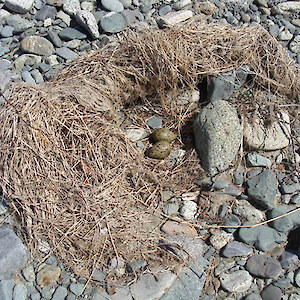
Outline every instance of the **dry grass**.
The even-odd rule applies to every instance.
[[[195,24],[187,26],[138,34],[129,31],[120,36],[120,44],[79,59],[68,66],[51,82],[38,86],[15,86],[0,113],[0,137],[1,185],[6,196],[12,199],[11,204],[26,230],[27,241],[33,254],[41,240],[49,243],[54,252],[58,253],[77,274],[87,275],[92,268],[107,264],[110,257],[122,256],[127,262],[140,257],[159,259],[160,249],[158,245],[161,235],[159,228],[162,218],[158,209],[161,190],[171,189],[179,193],[193,189],[197,177],[201,176],[201,169],[194,151],[188,151],[184,161],[174,169],[170,169],[166,163],[148,159],[125,137],[118,124],[120,111],[126,106],[130,113],[140,98],[147,107],[160,104],[169,125],[179,133],[192,114],[180,110],[165,96],[168,91],[173,91],[175,96],[178,89],[184,86],[195,88],[205,77],[214,75],[246,65],[250,67],[253,77],[254,89],[270,90],[290,103],[296,103],[300,89],[299,72],[281,45],[263,29],[251,27],[235,28],[213,24]],[[159,95],[162,102],[148,103],[148,96]]]

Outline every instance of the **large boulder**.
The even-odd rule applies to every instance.
[[[202,167],[207,171],[209,175],[213,176],[220,172],[225,170],[234,159],[240,146],[242,135],[242,130],[236,110],[229,102],[222,100],[217,100],[210,103],[199,113],[194,122],[194,133],[196,150],[200,158]]]

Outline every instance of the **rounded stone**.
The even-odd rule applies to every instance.
[[[47,265],[39,271],[37,275],[37,281],[38,285],[43,286],[51,285],[56,283],[61,274],[61,270],[59,267],[52,265]]]
[[[294,280],[296,285],[300,288],[300,268],[296,270]]]
[[[102,5],[106,10],[120,13],[121,12],[124,10],[124,6],[123,5],[120,1],[116,0],[101,0],[101,3]]]
[[[270,285],[263,289],[263,291],[261,293],[263,300],[281,300],[283,295],[281,289],[273,285]]]
[[[250,287],[252,282],[252,278],[250,274],[246,271],[244,270],[240,270],[234,272],[230,274],[224,274],[220,276],[220,279],[222,287],[226,290],[230,292],[239,293],[247,291]]]
[[[112,33],[116,33],[121,31],[125,29],[126,25],[126,22],[124,17],[120,14],[115,12],[111,12],[106,15],[101,19],[100,24],[101,27],[104,32]]]
[[[21,51],[25,53],[29,53],[46,56],[49,55],[53,54],[55,50],[51,42],[49,41],[45,38],[37,36],[29,36],[24,38],[21,42],[20,47]]]

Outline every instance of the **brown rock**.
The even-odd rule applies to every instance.
[[[37,281],[38,285],[43,286],[55,284],[59,278],[61,274],[61,270],[59,267],[51,265],[46,265],[45,267],[40,270],[37,274]]]
[[[45,38],[37,36],[29,36],[24,38],[21,42],[20,47],[21,51],[25,53],[30,53],[39,55],[43,55],[47,56],[53,54],[55,50],[54,47],[50,41],[49,41]]]
[[[206,2],[197,2],[195,5],[195,10],[199,13],[203,13],[207,15],[211,15],[218,11],[218,9],[216,5],[208,1],[204,1]]]
[[[197,237],[198,235],[196,229],[186,224],[183,224],[172,221],[167,221],[161,228],[162,231],[168,235],[182,234],[186,234],[192,237]]]

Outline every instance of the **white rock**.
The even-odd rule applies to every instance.
[[[247,291],[250,287],[252,283],[252,277],[248,272],[244,270],[239,270],[241,271],[237,271],[230,274],[224,274],[220,276],[220,278],[221,284],[223,288],[230,292],[239,293]]]
[[[192,201],[196,200],[199,195],[200,192],[198,191],[194,192],[188,192],[184,193],[181,195],[181,199],[185,201],[187,200]]]
[[[46,18],[48,19],[44,20],[44,27],[48,27],[52,25],[52,19],[50,18]]]
[[[197,204],[196,202],[187,200],[188,201],[184,201],[183,205],[180,210],[180,214],[182,215],[184,219],[188,220],[192,220],[194,219],[197,212]]]
[[[163,16],[159,17],[157,21],[159,25],[162,25],[173,26],[189,19],[193,16],[193,12],[189,10],[180,10],[182,11],[175,12],[171,12]]]
[[[100,35],[97,22],[95,17],[91,12],[83,10],[79,11],[77,11],[75,16],[78,23],[81,26],[88,31],[92,38],[94,39],[98,39],[100,36]]]
[[[290,42],[289,47],[290,51],[294,53],[299,54],[300,52],[300,35],[298,35]]]
[[[141,140],[149,135],[148,134],[144,129],[129,129],[125,131],[125,136],[130,140],[134,142]]]
[[[81,6],[82,10],[90,11],[90,12],[94,10],[94,4],[91,2],[90,2],[85,1],[81,3]]]
[[[264,214],[262,211],[255,208],[253,206],[247,205],[250,202],[246,201],[245,200],[246,205],[242,205],[241,201],[240,201],[238,206],[234,207],[233,210],[234,214],[235,214],[244,218],[248,220],[249,222],[256,223],[262,222],[265,218]]]
[[[251,123],[249,119],[245,119],[244,128],[244,140],[247,145],[252,149],[275,150],[281,149],[287,147],[289,143],[291,129],[290,128],[290,122],[288,114],[282,111],[278,121],[274,121],[270,126],[265,126],[264,121],[258,118]]]
[[[287,2],[279,3],[277,7],[278,7],[278,9],[283,11],[286,12],[296,13],[300,12],[300,1],[289,1]]]
[[[221,232],[214,234],[210,237],[210,243],[215,249],[219,250],[225,246],[230,242],[234,240],[233,234],[225,232],[226,231],[221,231]]]
[[[49,56],[45,59],[46,63],[50,64],[52,66],[58,65],[59,63],[57,59],[57,55],[51,55]]]
[[[293,38],[293,34],[289,32],[288,28],[284,27],[281,27],[278,35],[279,39],[283,41],[287,41],[292,39]]]
[[[56,17],[62,20],[66,25],[70,26],[71,21],[71,17],[69,15],[65,13],[61,10],[56,14]]]
[[[9,12],[4,9],[0,9],[0,21],[2,22],[8,17],[11,15]]]
[[[63,9],[67,14],[72,16],[76,14],[77,11],[81,10],[80,1],[78,0],[66,0],[66,1],[63,5]]]
[[[10,10],[16,13],[24,14],[30,10],[34,2],[34,0],[6,0],[5,2],[5,6]]]

